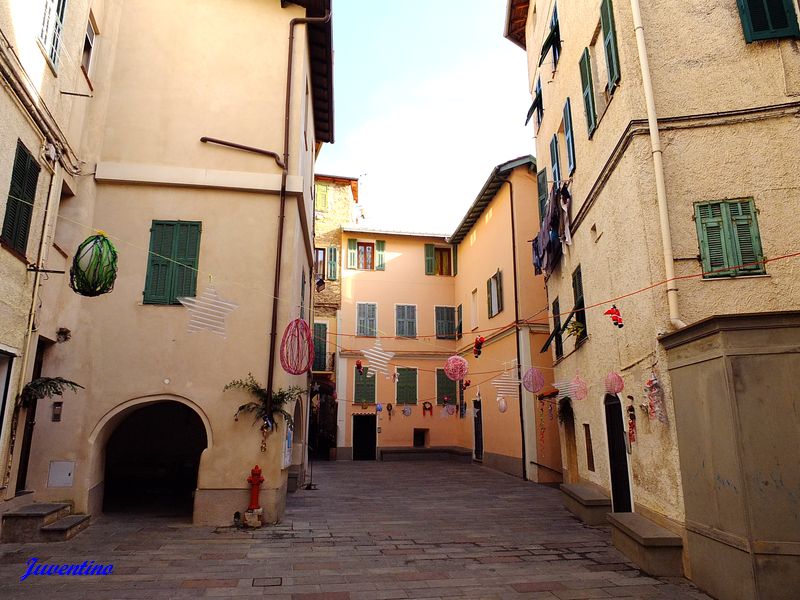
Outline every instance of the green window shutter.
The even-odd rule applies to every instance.
[[[601,20],[603,32],[603,43],[604,47],[608,78],[608,91],[611,95],[620,79],[620,69],[613,12],[613,7],[612,0],[603,0],[601,7]]]
[[[376,376],[368,377],[369,367],[363,367],[363,375],[360,375],[357,368],[354,368],[354,399],[355,403],[375,403],[375,384]]]
[[[376,261],[375,270],[385,270],[385,240],[376,240],[375,245]]]
[[[546,168],[537,173],[538,197],[538,202],[540,219],[540,223],[544,221],[546,207],[548,196],[548,190],[547,175]]]
[[[569,175],[573,174],[576,167],[574,137],[571,113],[571,106],[570,99],[567,97],[563,113],[563,118],[565,134],[568,168]]]
[[[556,134],[554,134],[551,140],[550,145],[551,165],[553,177],[553,181],[557,184],[561,181],[560,162],[558,143],[558,139]]]
[[[563,355],[563,342],[561,328],[560,303],[557,297],[552,304],[554,329],[555,349],[555,354],[556,358],[561,358]]]
[[[315,209],[321,211],[326,211],[328,208],[328,190],[327,186],[317,184],[315,187]]]
[[[169,304],[172,287],[173,272],[172,265],[172,255],[174,243],[175,223],[171,222],[153,221],[150,232],[151,232],[147,271],[143,303],[160,304]]]
[[[327,279],[331,281],[336,281],[338,276],[338,248],[334,246],[328,247],[327,274]]]
[[[396,335],[399,337],[407,337],[412,338],[416,337],[416,307],[412,305],[396,305]]]
[[[800,37],[800,28],[792,0],[737,0],[746,42],[750,43],[755,41],[788,37]]]
[[[723,276],[729,276],[733,273],[725,268],[733,265],[730,247],[725,229],[724,207],[722,202],[695,205],[696,219],[704,279]]]
[[[487,293],[488,315],[490,318],[494,316],[492,309],[492,298],[491,277],[487,281]]]
[[[436,337],[439,339],[455,339],[455,311],[454,307],[447,307],[437,306],[435,309],[436,331]]]
[[[377,328],[376,324],[377,318],[376,311],[377,307],[376,304],[367,304],[366,307],[367,335],[374,338],[377,334]]]
[[[413,368],[398,368],[397,371],[398,378],[396,386],[396,404],[416,404],[418,399],[417,396],[417,369]]]
[[[1,236],[5,242],[22,255],[26,254],[28,240],[40,168],[38,164],[22,143],[18,140],[12,173],[6,210]]]
[[[360,302],[357,306],[357,336],[363,336],[367,334],[367,305]]]
[[[453,245],[452,249],[453,271],[453,276],[454,276],[458,274],[458,247],[457,245]]]
[[[327,364],[327,324],[323,323],[314,323],[314,361],[312,371],[325,371]]]
[[[201,228],[201,222],[178,222],[175,226],[174,250],[173,254],[174,262],[170,265],[174,272],[173,282],[174,284],[170,299],[170,303],[177,303],[177,297],[192,297],[196,295],[196,288]]]
[[[425,244],[424,248],[425,258],[425,275],[435,275],[435,250],[433,244]]]
[[[347,269],[356,269],[357,263],[357,240],[350,238],[348,241]]]
[[[751,199],[742,201],[729,202],[728,207],[731,219],[731,228],[733,240],[732,244],[735,255],[735,264],[740,265],[737,271],[744,274],[756,274],[765,272],[763,261],[763,256],[755,210]]]
[[[580,340],[588,336],[586,314],[584,309],[585,303],[582,281],[582,273],[580,265],[573,271],[572,282],[574,302],[574,316],[575,320],[581,323],[583,327],[583,332],[575,339]]]
[[[456,311],[456,338],[459,339],[463,336],[463,308],[461,304],[458,304]]]
[[[437,385],[437,404],[455,404],[456,400],[456,382],[449,379],[443,369],[436,369]]]
[[[597,125],[597,121],[592,78],[592,73],[589,49],[585,48],[581,57],[579,65],[580,69],[582,89],[582,94],[584,103],[588,132],[590,139]]]
[[[498,295],[497,301],[498,309],[498,313],[503,310],[503,296],[504,298],[503,289],[502,272],[498,270],[495,276],[496,278],[497,295]]]

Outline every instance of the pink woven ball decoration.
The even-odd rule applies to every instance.
[[[607,376],[605,382],[606,391],[612,394],[617,394],[621,392],[624,388],[624,382],[622,378],[618,373],[614,372],[610,372]]]
[[[468,371],[468,362],[462,356],[455,355],[448,358],[444,366],[444,370],[448,378],[454,381],[460,381],[465,377]]]
[[[523,377],[523,385],[528,392],[537,393],[542,390],[545,385],[545,380],[541,371],[532,367],[528,369]]]
[[[280,352],[280,360],[282,368],[287,372],[294,375],[301,375],[310,369],[314,359],[314,349],[311,331],[307,322],[302,319],[295,319],[288,324],[281,341]]]
[[[580,401],[585,400],[588,396],[588,387],[585,381],[578,375],[574,378],[572,382],[573,390],[573,395],[574,399]]]

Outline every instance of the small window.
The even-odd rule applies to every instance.
[[[64,22],[66,2],[68,0],[44,0],[44,9],[42,26],[39,38],[53,67],[58,67],[60,48],[60,40]]]
[[[594,459],[590,425],[585,423],[583,424],[585,439],[586,448],[587,466],[588,471],[595,471]]]
[[[315,210],[320,211],[328,211],[328,187],[324,185],[320,184],[316,184],[315,189]]]
[[[369,376],[369,367],[362,367],[362,372],[360,375],[358,368],[354,366],[354,402],[358,404],[364,403],[375,404],[375,394],[376,376]]]
[[[27,245],[30,229],[40,168],[33,156],[27,149],[22,142],[18,140],[6,207],[5,215],[0,236],[0,243],[23,258],[26,254]]]
[[[572,276],[572,282],[574,301],[573,313],[575,321],[581,325],[576,336],[576,343],[586,338],[588,334],[586,325],[587,325],[586,313],[584,309],[585,304],[582,281],[581,267],[578,265]]]
[[[561,47],[560,28],[558,18],[557,6],[554,6],[553,13],[551,20],[549,32],[543,43],[540,57],[539,66],[543,64],[548,53],[552,51],[553,62],[552,69],[555,72],[560,55]]]
[[[87,29],[84,44],[81,62],[81,66],[84,74],[89,78],[93,55],[96,32],[91,17],[87,23]]]
[[[416,305],[396,305],[396,336],[399,337],[416,338],[417,333],[416,320]]]
[[[704,278],[729,277],[744,275],[765,274],[765,269],[755,206],[752,199],[739,199],[727,201],[695,204],[695,214]]]
[[[560,303],[557,297],[552,304],[553,318],[553,332],[555,344],[555,354],[557,360],[563,357],[563,347],[562,330],[560,310]]]
[[[385,241],[379,240],[372,242],[361,242],[351,237],[348,241],[347,268],[361,270],[385,270]]]
[[[331,281],[336,281],[338,277],[338,249],[335,245],[328,248],[327,257],[327,279]]]
[[[315,274],[319,277],[325,278],[326,268],[326,250],[323,248],[315,248]]]
[[[793,0],[737,0],[746,42],[750,43],[755,41],[791,37],[800,37],[800,30]]]
[[[397,368],[396,399],[396,404],[417,404],[417,368]]]
[[[426,275],[435,275],[450,276],[453,274],[452,261],[452,255],[451,248],[447,247],[438,247],[433,244],[424,244],[425,272]]]
[[[436,369],[436,378],[437,388],[436,392],[437,398],[437,404],[441,405],[450,404],[455,404],[457,400],[457,389],[456,382],[450,379],[447,376],[444,369]]]
[[[374,243],[358,242],[357,268],[359,270],[374,270]]]
[[[601,19],[604,53],[608,78],[607,81],[606,90],[609,96],[612,95],[620,80],[620,68],[616,37],[615,25],[612,0],[603,0],[601,6]]]
[[[178,297],[195,297],[199,255],[201,228],[201,222],[171,221],[153,221],[151,228],[150,248],[144,295],[144,304],[179,304]]]
[[[357,303],[357,336],[376,337],[377,333],[377,305],[373,303]]]
[[[478,326],[478,292],[477,288],[472,290],[471,297],[471,329],[476,329]]]
[[[437,306],[435,308],[436,338],[439,339],[455,339],[456,326],[455,325],[455,307]]]
[[[503,300],[502,277],[501,271],[499,269],[492,277],[487,280],[487,291],[488,313],[489,319],[500,313],[503,309]]]

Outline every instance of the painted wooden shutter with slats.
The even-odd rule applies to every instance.
[[[172,271],[170,267],[172,254],[174,233],[174,224],[170,222],[153,222],[151,228],[150,251],[148,257],[148,267],[145,285],[144,298],[144,303],[166,304],[170,303],[170,296],[172,288]]]
[[[397,368],[398,379],[396,389],[396,400],[397,404],[417,404],[417,369],[413,368]]]
[[[551,166],[553,176],[553,180],[556,184],[561,181],[560,163],[558,143],[558,139],[556,134],[554,134],[551,140],[550,144]]]
[[[463,308],[461,304],[458,304],[456,311],[456,338],[459,339],[463,336]]]
[[[6,210],[1,236],[3,240],[19,253],[24,256],[26,252],[40,168],[38,164],[22,143],[18,141],[12,173]]]
[[[613,12],[613,7],[612,0],[603,0],[601,7],[601,21],[603,32],[603,42],[607,68],[608,82],[607,87],[609,94],[613,93],[616,86],[620,79],[620,69]]]
[[[582,93],[589,137],[591,137],[597,125],[596,118],[596,112],[592,79],[592,72],[590,56],[588,48],[585,48],[581,57],[579,65],[580,69],[582,89]]]
[[[336,281],[338,276],[338,248],[334,246],[328,247],[327,275],[327,279],[331,281]]]
[[[453,244],[452,249],[453,271],[454,276],[458,274],[458,246]]]
[[[572,123],[570,99],[567,97],[563,113],[563,117],[565,136],[568,167],[569,174],[572,175],[576,166],[575,154],[574,135]]]
[[[540,170],[537,175],[538,199],[540,223],[544,221],[548,194],[547,174],[546,169]]]
[[[788,37],[800,37],[800,28],[794,6],[793,0],[737,0],[746,42],[750,43],[755,41]]]
[[[433,244],[424,244],[425,275],[435,275],[435,250]]]
[[[697,223],[704,277],[730,276],[731,272],[725,268],[732,264],[729,246],[726,242],[725,227],[725,222],[722,203],[712,203],[714,204],[696,205],[696,212]]]
[[[435,307],[436,327],[436,336],[440,339],[455,339],[455,311],[454,307],[445,307],[437,306]]]
[[[325,371],[327,364],[327,323],[314,323],[314,356],[313,371]]]
[[[763,257],[755,212],[750,200],[726,203],[730,212],[734,242],[733,246],[736,253],[736,265],[740,265],[737,270],[747,274],[764,272]]]
[[[454,404],[456,401],[456,383],[448,378],[443,368],[436,370],[437,384],[437,404]]]
[[[356,269],[357,263],[357,240],[350,238],[348,241],[347,268],[350,269]]]
[[[176,233],[174,258],[175,262],[172,266],[175,272],[174,285],[170,301],[175,302],[178,297],[191,297],[196,295],[196,287],[201,227],[200,222],[179,222],[175,224]]]
[[[497,281],[496,285],[497,291],[497,301],[498,313],[503,310],[503,291],[502,272],[498,270],[495,276]]]
[[[363,367],[363,375],[360,375],[357,368],[354,368],[354,399],[355,403],[375,403],[375,383],[376,377],[368,377],[369,370],[368,367]]]
[[[385,270],[385,240],[376,240],[375,245],[376,259],[375,270]]]

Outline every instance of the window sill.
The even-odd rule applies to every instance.
[[[48,66],[54,77],[58,77],[58,73],[57,66],[53,62],[49,55],[49,53],[42,43],[41,39],[37,36],[36,41],[37,45],[42,53]]]
[[[762,274],[744,275],[738,275],[722,276],[707,278],[701,278],[701,282],[728,281],[734,280],[749,279],[754,279],[771,278],[771,275],[767,273]]]
[[[562,362],[566,359],[571,356],[575,353],[589,341],[592,337],[587,335],[587,336],[583,338],[577,342],[572,350],[560,358],[556,359],[553,364],[554,367]]]
[[[360,334],[357,333],[355,337],[358,338],[374,339],[378,337],[376,335]]]
[[[26,265],[26,267],[30,265],[29,261],[28,261],[26,256],[18,251],[17,249],[10,245],[4,240],[0,239],[0,247],[4,248],[6,251]]]

